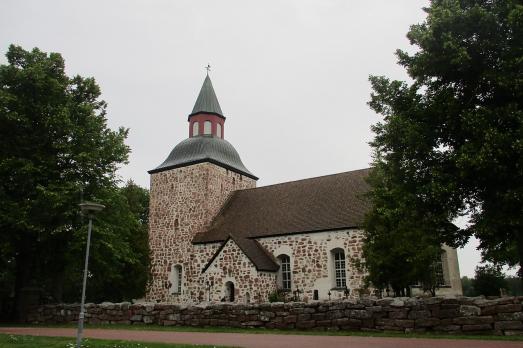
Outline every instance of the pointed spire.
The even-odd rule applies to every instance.
[[[197,99],[191,114],[190,116],[200,112],[216,114],[222,117],[224,117],[214,90],[209,76],[207,75],[205,79]]]

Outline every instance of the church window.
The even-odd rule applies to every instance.
[[[447,260],[447,256],[446,251],[442,250],[441,256],[439,260],[435,262],[434,266],[435,270],[436,279],[437,285],[442,286],[448,285],[448,283],[446,279],[446,274],[448,270]]]
[[[334,270],[335,288],[346,288],[346,275],[345,254],[342,249],[335,249],[332,251],[334,263]]]
[[[204,124],[204,135],[209,135],[213,134],[211,132],[211,127],[212,125],[210,121],[205,121]]]
[[[217,137],[222,138],[222,129],[221,124],[217,123],[216,126],[216,133]]]
[[[230,302],[234,302],[235,300],[235,287],[233,282],[229,281],[225,283],[225,296],[224,300]]]
[[[287,255],[283,254],[278,257],[280,264],[280,280],[281,280],[280,284],[283,290],[291,290],[291,270],[290,257]]]
[[[193,122],[192,128],[193,126],[193,133],[192,131],[193,136],[198,136],[199,134],[199,123],[197,122]]]
[[[182,266],[180,265],[176,265],[172,267],[170,278],[171,285],[170,292],[172,294],[181,294],[182,290],[182,285],[183,275]]]

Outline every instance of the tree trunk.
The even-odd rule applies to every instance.
[[[519,264],[520,268],[517,273],[523,285],[523,232],[522,230],[518,230],[515,232],[516,236],[517,252],[518,252]]]
[[[31,276],[33,269],[33,259],[32,244],[25,232],[20,231],[19,233],[23,236],[16,245],[15,258],[15,282],[14,290],[15,296],[12,317],[16,320],[20,320],[24,319],[27,301],[23,289],[31,284]]]

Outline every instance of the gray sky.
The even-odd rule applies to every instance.
[[[205,76],[204,65],[211,64],[211,78],[225,117],[225,138],[235,146],[247,168],[260,178],[259,186],[368,167],[371,160],[368,142],[373,138],[369,127],[380,119],[366,105],[371,91],[368,76],[372,74],[407,80],[407,75],[396,63],[394,52],[397,48],[413,51],[405,36],[410,25],[423,21],[425,14],[421,9],[428,1],[400,0],[347,1],[305,0],[283,1],[69,1],[39,1],[3,0],[0,5],[0,63],[5,63],[5,53],[10,42],[28,49],[38,47],[44,51],[61,53],[65,59],[68,74],[95,77],[108,104],[108,123],[111,128],[130,127],[128,142],[132,150],[129,164],[119,170],[123,180],[131,178],[141,186],[149,187],[149,176],[146,171],[160,164],[176,144],[188,136],[187,116],[191,111]],[[472,242],[464,249],[459,251],[461,274],[471,276],[480,256]]]

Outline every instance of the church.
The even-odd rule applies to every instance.
[[[150,200],[149,235],[152,280],[146,296],[147,301],[187,304],[210,302],[262,303],[268,301],[271,295],[277,292],[290,299],[309,301],[359,297],[364,291],[364,275],[353,263],[362,258],[363,220],[370,204],[362,197],[370,189],[365,180],[369,168],[256,188],[257,177],[246,168],[235,148],[225,138],[225,118],[210,79],[207,75],[192,111],[188,117],[189,137],[176,145],[164,162],[150,171]],[[442,261],[438,264],[440,283],[439,295],[461,295],[461,285],[456,250],[443,245]]]

